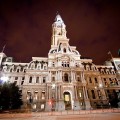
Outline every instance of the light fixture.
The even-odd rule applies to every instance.
[[[6,76],[2,76],[1,79],[3,82],[6,82],[10,79]]]
[[[99,84],[100,89],[102,86],[102,84]]]
[[[52,85],[52,89],[55,89],[55,86],[57,85],[53,84]]]

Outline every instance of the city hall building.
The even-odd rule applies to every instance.
[[[114,58],[109,61],[107,61],[105,65],[95,65],[91,59],[81,57],[79,51],[77,51],[75,46],[70,46],[69,41],[66,35],[66,26],[60,15],[58,14],[55,19],[54,24],[53,22],[52,27],[51,48],[48,53],[48,57],[32,57],[32,59],[29,63],[13,62],[12,57],[7,57],[2,51],[0,54],[0,78],[6,78],[10,83],[14,82],[18,85],[22,92],[22,99],[24,103],[22,107],[26,109],[30,108],[34,110],[45,111],[49,111],[53,110],[57,111],[68,110],[77,110],[95,108],[99,106],[105,106],[112,104],[112,99],[118,97],[119,99],[120,81],[120,58]]]

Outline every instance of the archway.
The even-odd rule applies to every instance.
[[[68,92],[64,92],[63,96],[64,95],[65,110],[71,110],[72,109],[71,98],[71,94]]]

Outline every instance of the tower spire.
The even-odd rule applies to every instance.
[[[57,11],[56,15],[55,20],[52,26],[52,45],[55,45],[55,47],[58,43],[58,39],[63,38],[61,39],[66,39],[66,24],[65,26],[64,22],[61,17],[60,14],[59,15]]]

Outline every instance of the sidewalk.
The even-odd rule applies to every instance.
[[[22,113],[6,113],[0,114],[0,119],[9,118],[28,118],[28,119],[32,117],[37,117],[52,116],[59,116],[74,115],[82,115],[95,114],[110,113],[120,113],[120,109],[114,109],[116,108],[112,109],[104,109],[90,110],[86,110],[72,111],[73,110],[69,111],[59,111],[45,112],[36,112]]]

